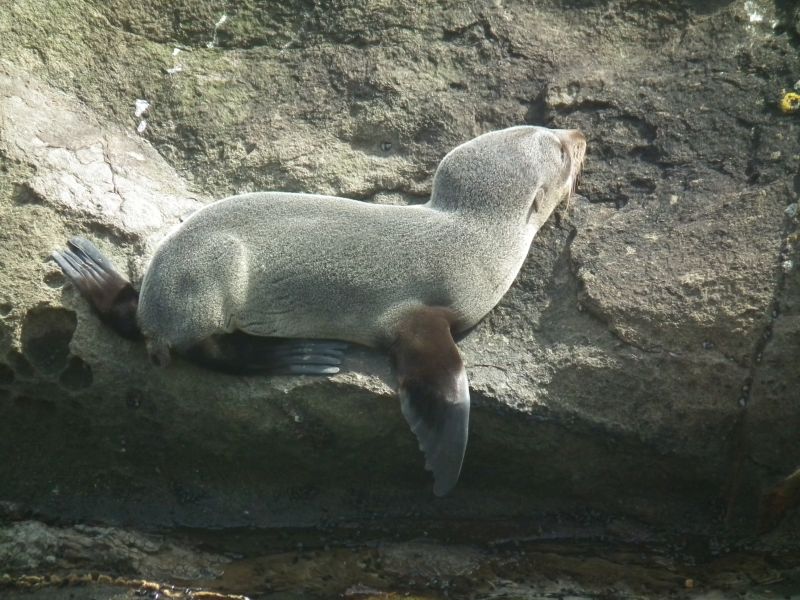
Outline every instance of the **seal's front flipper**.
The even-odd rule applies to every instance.
[[[51,256],[59,266],[67,278],[90,303],[100,318],[122,336],[131,339],[139,339],[141,335],[136,319],[139,295],[128,280],[119,273],[112,264],[90,241],[80,237],[75,237],[68,241],[68,248],[60,252],[54,251]]]
[[[344,353],[350,345],[345,342],[329,340],[295,339],[277,339],[273,344],[262,356],[268,363],[268,373],[273,374],[286,374],[329,375],[338,373],[341,367]]]
[[[299,339],[266,337],[250,335],[240,331],[228,334],[216,335],[184,351],[187,358],[205,367],[233,374],[250,375],[330,375],[340,372],[345,351],[350,347],[350,343],[332,340]]]
[[[413,431],[426,458],[426,468],[433,472],[435,482],[433,490],[436,496],[446,495],[457,484],[467,444],[470,403],[468,384],[465,369],[450,331],[452,316],[447,309],[426,307],[414,312],[401,322],[397,336],[390,350],[398,380],[402,413]]]

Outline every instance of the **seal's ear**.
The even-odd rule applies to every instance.
[[[530,223],[533,216],[539,213],[544,195],[544,189],[540,186],[535,192],[528,213],[526,221],[528,223]]]
[[[398,379],[398,391],[403,415],[414,433],[426,458],[426,468],[434,473],[434,490],[435,495],[442,496],[450,492],[458,480],[467,444],[470,403],[468,384],[465,369],[450,331],[451,315],[447,309],[425,307],[413,312],[404,320],[390,351]]]

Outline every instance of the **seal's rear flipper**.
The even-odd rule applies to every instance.
[[[315,375],[329,375],[338,373],[341,369],[345,351],[350,347],[350,343],[332,340],[298,339],[253,336],[240,331],[228,334],[216,335],[182,352],[189,359],[205,367],[233,374],[248,375],[296,375],[300,374]]]
[[[128,280],[119,273],[112,264],[90,241],[80,237],[75,237],[68,241],[68,248],[61,252],[54,251],[51,256],[59,266],[67,278],[90,303],[100,318],[120,335],[130,339],[138,339],[142,337],[136,319],[139,295]]]
[[[470,403],[468,384],[464,367],[450,331],[451,315],[446,309],[422,308],[405,318],[390,350],[398,379],[402,413],[415,434],[426,459],[426,468],[433,472],[435,482],[433,490],[435,495],[442,496],[450,492],[458,480],[467,444]]]

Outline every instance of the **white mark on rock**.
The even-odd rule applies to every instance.
[[[135,117],[140,117],[150,108],[150,104],[147,100],[141,99],[137,99],[135,102]]]
[[[183,64],[175,64],[172,68],[166,69],[166,73],[171,76],[181,72],[185,69]],[[172,53],[172,57],[175,57],[184,50],[178,47],[174,47]]]
[[[750,23],[760,23],[764,21],[764,15],[759,12],[755,2],[751,0],[747,0],[744,4],[744,8],[748,15]]]
[[[223,14],[220,18],[216,23],[214,27],[213,36],[211,41],[206,44],[207,48],[214,48],[217,43],[218,29],[226,22],[228,18],[226,14]]]
[[[142,119],[136,129],[137,133],[141,134],[146,130],[147,124],[146,120]]]
[[[798,207],[799,209],[798,203],[792,203],[787,206],[785,210],[785,214],[791,218],[794,218],[798,213]]]

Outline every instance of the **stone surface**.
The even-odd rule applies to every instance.
[[[762,598],[789,597],[799,580],[794,558],[762,547],[725,553],[718,547],[679,543],[666,546],[629,542],[599,543],[585,537],[587,531],[572,530],[569,543],[561,538],[567,531],[540,531],[538,535],[519,536],[514,524],[498,524],[482,533],[481,544],[463,534],[458,541],[443,542],[434,528],[413,540],[398,536],[375,545],[375,531],[327,532],[321,540],[318,532],[294,530],[268,533],[264,531],[184,532],[170,541],[162,536],[106,527],[52,527],[31,520],[0,528],[0,555],[5,569],[0,575],[0,594],[5,599],[40,600],[166,598],[173,600],[256,600],[349,597],[371,599],[388,598],[512,598],[538,600],[548,598],[646,600],[652,598]]]
[[[780,3],[728,1],[542,2],[290,2],[276,6],[184,1],[178,3],[23,0],[0,12],[0,456],[0,500],[44,517],[157,525],[266,526],[376,520],[398,526],[407,519],[527,517],[581,519],[599,513],[636,518],[652,526],[706,533],[752,533],[760,494],[798,466],[798,296],[800,289],[797,219],[784,211],[797,200],[800,121],[777,111],[776,100],[800,78],[794,15]],[[434,502],[416,445],[397,408],[385,359],[366,353],[353,358],[354,371],[328,379],[223,377],[180,362],[163,372],[147,364],[143,347],[117,338],[99,323],[46,257],[72,234],[89,236],[137,281],[154,243],[182,218],[211,198],[259,189],[332,193],[377,202],[422,202],[437,162],[452,147],[484,131],[521,123],[580,128],[589,136],[589,157],[577,197],[539,233],[516,285],[485,321],[461,342],[474,398],[470,444],[461,483],[453,497]],[[150,105],[137,117],[137,99]]]
[[[221,576],[230,559],[223,556],[205,553],[179,545],[162,537],[101,527],[79,526],[72,528],[49,527],[35,521],[22,521],[0,530],[0,561],[5,573],[71,572],[82,570],[117,574],[146,579],[179,580],[213,579]]]

